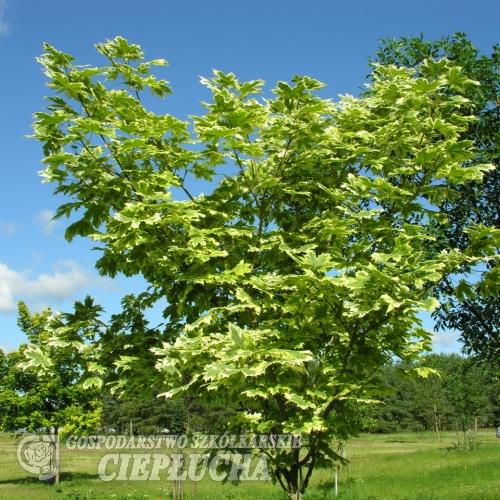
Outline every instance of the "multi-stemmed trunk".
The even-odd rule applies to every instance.
[[[298,449],[293,451],[295,463],[289,467],[278,467],[276,471],[276,477],[278,481],[290,500],[302,500],[305,491],[308,485],[316,460],[315,452],[308,451],[309,459],[300,459],[300,450]],[[306,469],[305,476],[303,469]]]

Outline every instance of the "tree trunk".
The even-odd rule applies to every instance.
[[[437,442],[440,443],[441,441],[439,425],[439,420],[437,412],[437,406],[435,402],[434,404],[434,412],[435,426],[437,438]]]
[[[59,484],[60,478],[60,456],[58,450],[59,445],[58,440],[58,428],[54,426],[54,434],[49,429],[49,434],[50,440],[54,448],[54,455],[51,456],[50,465],[52,466],[55,462],[56,472],[54,476],[48,479],[42,479],[41,482],[48,484]]]
[[[302,494],[298,491],[294,492],[287,492],[287,494],[290,500],[302,500],[303,497]]]
[[[56,474],[54,478],[54,484],[59,484],[60,478],[60,455],[61,454],[57,453],[56,458],[57,461],[56,466]],[[58,431],[58,427],[55,427],[54,431],[54,435],[55,439],[54,440],[56,444],[55,445],[58,449],[59,445],[59,441],[58,443],[59,438]]]
[[[476,442],[477,430],[477,426],[478,420],[476,416],[475,418],[474,434],[473,441],[473,449],[476,450]]]

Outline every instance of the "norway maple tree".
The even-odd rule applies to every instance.
[[[474,118],[456,112],[467,100],[460,95],[472,82],[446,60],[423,62],[417,78],[413,70],[379,66],[374,71],[369,89],[361,99],[345,95],[338,103],[319,97],[323,84],[309,77],[294,76],[290,83],[278,82],[271,99],[259,99],[263,81],[239,82],[234,75],[215,71],[213,78],[201,80],[213,93],[205,114],[186,121],[145,109],[140,97],[144,90],[162,98],[171,92],[167,82],[154,78],[152,67],[167,65],[162,59],[145,63],[141,49],[120,38],[96,46],[109,65],[97,68],[75,65],[72,57],[47,45],[41,59],[52,91],[46,111],[36,114],[35,137],[43,143],[45,169],[41,175],[70,200],[58,209],[56,217],[72,216],[65,238],[80,236],[94,239],[101,253],[96,265],[101,275],[142,275],[150,286],[140,298],[145,305],[166,298],[164,332],[137,329],[132,345],[123,334],[118,359],[100,342],[99,311],[62,316],[53,323],[54,344],[78,347],[81,337],[95,346],[93,384],[109,376],[118,389],[159,386],[167,397],[196,393],[206,402],[225,401],[239,406],[227,429],[258,434],[303,434],[304,449],[262,449],[269,457],[273,475],[291,498],[301,498],[314,467],[340,459],[331,443],[357,433],[356,405],[370,403],[370,392],[381,389],[376,370],[393,357],[412,360],[430,345],[431,334],[423,329],[417,313],[439,305],[432,295],[434,286],[465,263],[494,259],[491,242],[499,239],[498,231],[476,223],[467,228],[471,245],[429,254],[426,247],[433,237],[429,222],[445,219],[440,206],[457,195],[456,186],[481,177],[491,165],[462,166],[475,155],[471,141],[459,139]],[[212,191],[202,196],[196,182],[211,181]],[[142,344],[153,346],[139,355],[125,355]]]

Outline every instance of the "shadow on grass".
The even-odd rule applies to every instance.
[[[59,477],[60,483],[70,483],[75,481],[86,480],[97,480],[99,479],[96,475],[83,473],[61,472]],[[54,483],[41,481],[35,476],[28,476],[30,477],[18,478],[16,479],[0,480],[0,485],[7,485],[9,484],[14,485],[25,484],[27,485],[40,484],[52,486],[55,484]]]
[[[418,443],[421,441],[411,440],[387,440],[384,442],[391,443]]]

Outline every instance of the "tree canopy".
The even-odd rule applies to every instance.
[[[495,45],[490,56],[483,55],[462,32],[450,37],[443,37],[437,41],[425,40],[424,36],[384,40],[373,62],[384,64],[394,64],[400,67],[416,68],[426,59],[447,58],[459,67],[462,74],[478,82],[479,85],[467,87],[463,95],[470,100],[457,113],[473,114],[477,119],[459,135],[462,139],[472,141],[478,153],[474,159],[468,159],[466,163],[470,165],[487,162],[493,164],[497,168],[488,171],[482,179],[456,187],[458,196],[444,202],[442,209],[447,216],[447,220],[436,225],[437,240],[433,245],[434,251],[440,251],[449,247],[467,248],[471,242],[469,234],[464,230],[472,224],[482,223],[487,226],[500,227],[500,136],[498,132],[500,128],[500,46]],[[479,359],[498,365],[500,346],[500,302],[495,291],[500,275],[490,272],[496,263],[491,261],[482,266],[473,267],[464,264],[460,272],[441,281],[436,290],[443,304],[434,313],[438,328],[458,331],[466,353],[473,354]],[[450,89],[451,96],[456,92]]]
[[[382,370],[382,374],[388,386],[392,388],[392,392],[381,396],[382,404],[369,407],[366,429],[372,432],[388,432],[411,431],[418,432],[425,429],[434,429],[439,436],[440,430],[447,430],[464,432],[475,428],[476,420],[480,427],[491,427],[497,425],[499,414],[498,400],[499,394],[499,381],[494,379],[493,372],[487,372],[475,363],[473,357],[463,357],[456,354],[439,354],[431,353],[424,356],[418,362],[411,364],[400,362],[385,366]],[[427,377],[409,377],[405,375],[416,365],[431,367],[438,371],[439,375],[432,374]]]
[[[93,432],[100,423],[100,404],[98,390],[86,390],[76,384],[81,377],[81,366],[75,361],[77,357],[72,349],[53,348],[47,345],[48,338],[47,325],[53,311],[49,308],[40,313],[31,314],[25,303],[21,301],[18,305],[18,325],[28,338],[30,345],[22,344],[18,350],[5,354],[0,349],[0,405],[1,413],[0,428],[4,431],[14,431],[22,428],[34,432],[44,428],[54,430],[57,435],[60,430],[64,436],[75,432],[80,433]],[[47,373],[29,369],[36,366],[39,361],[51,370]]]
[[[140,48],[120,38],[95,46],[109,64],[99,68],[75,65],[73,58],[48,45],[40,60],[49,79],[48,110],[36,114],[35,137],[43,143],[45,169],[41,175],[70,200],[58,209],[56,217],[72,217],[65,235],[70,242],[76,235],[94,239],[101,254],[95,266],[106,276],[141,274],[150,285],[141,297],[141,307],[166,298],[164,331],[137,331],[132,345],[125,334],[115,336],[122,349],[115,360],[100,339],[106,330],[93,303],[52,323],[53,346],[74,344],[75,351],[95,345],[92,383],[111,380],[116,390],[161,387],[166,397],[195,394],[208,403],[228,402],[239,406],[227,429],[257,434],[303,434],[306,450],[266,449],[275,478],[291,498],[301,498],[314,467],[340,459],[331,444],[333,439],[344,440],[358,431],[357,406],[371,403],[370,395],[383,385],[376,371],[393,357],[411,361],[430,346],[431,334],[422,328],[418,310],[432,311],[439,303],[434,297],[434,287],[461,268],[494,261],[499,232],[480,223],[467,226],[469,246],[429,252],[435,237],[434,225],[447,220],[442,207],[458,195],[457,186],[480,178],[492,165],[474,162],[473,142],[461,138],[475,118],[459,111],[470,102],[461,94],[477,84],[446,60],[423,62],[416,71],[392,66],[376,66],[367,92],[360,98],[346,95],[338,103],[319,97],[324,84],[307,76],[294,76],[290,83],[279,81],[270,99],[259,98],[263,81],[240,82],[233,74],[218,72],[201,82],[212,91],[212,101],[204,104],[206,113],[186,121],[145,109],[140,95],[145,89],[160,98],[172,92],[166,81],[156,79],[151,70],[166,65],[164,60],[145,62]],[[203,196],[197,181],[210,181],[212,190]],[[140,349],[137,355],[120,354],[128,350]],[[484,280],[499,271],[493,265]]]
[[[95,388],[85,388],[78,384],[81,377],[82,367],[77,360],[80,356],[73,349],[61,346],[54,348],[48,344],[49,336],[47,325],[52,313],[50,307],[41,313],[31,314],[24,301],[18,303],[18,325],[28,338],[30,345],[22,344],[19,349],[5,354],[0,348],[0,430],[6,432],[15,432],[21,430],[33,432],[51,432],[64,438],[73,434],[94,434],[100,425],[101,411],[100,391]],[[59,468],[53,480],[59,483]],[[39,370],[40,364],[46,370]]]

